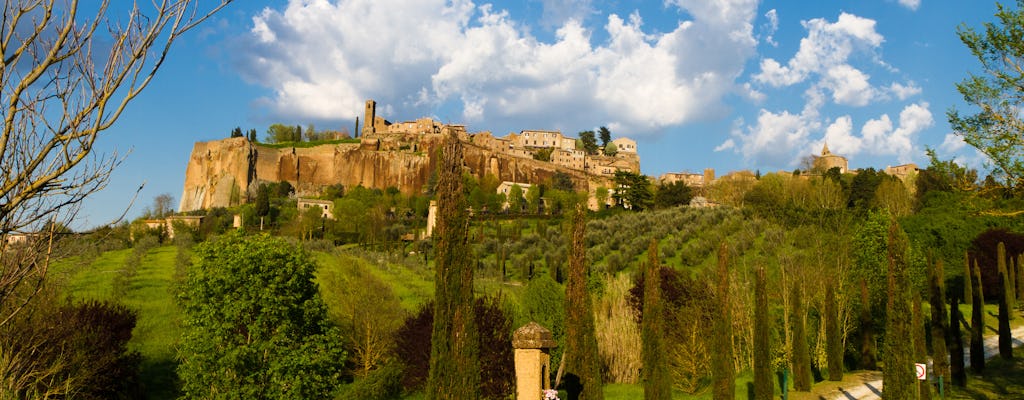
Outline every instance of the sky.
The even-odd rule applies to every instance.
[[[378,114],[394,122],[429,117],[445,123],[465,123],[469,132],[490,131],[499,136],[528,129],[559,130],[569,136],[606,125],[614,136],[636,139],[644,175],[713,169],[720,175],[734,170],[793,171],[807,155],[820,153],[823,144],[849,159],[851,168],[878,168],[909,163],[927,166],[926,148],[984,172],[985,159],[951,132],[945,113],[952,108],[973,113],[954,86],[981,67],[957,37],[957,26],[977,27],[994,20],[995,2],[951,0],[760,1],[756,0],[533,0],[491,3],[467,0],[239,0],[177,41],[155,80],[100,140],[99,151],[124,157],[106,189],[87,200],[76,224],[79,230],[108,223],[127,210],[128,218],[139,216],[156,195],[167,193],[180,200],[187,161],[194,142],[227,138],[232,128],[256,129],[262,139],[270,123],[314,125],[319,129],[352,129],[368,98],[378,101]],[[144,185],[131,209],[129,199]]]

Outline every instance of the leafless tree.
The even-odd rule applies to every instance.
[[[110,0],[88,1],[82,6],[78,0],[6,0],[0,8],[0,112],[3,122],[0,138],[0,288],[0,326],[5,324],[32,299],[42,285],[52,254],[53,229],[47,231],[42,228],[71,220],[83,199],[106,186],[111,172],[122,159],[116,154],[97,154],[93,149],[100,134],[116,122],[128,104],[146,88],[165,60],[173,42],[234,0],[159,0],[134,2],[132,8],[120,16],[109,10]],[[34,232],[33,239],[20,244],[11,244],[26,232]]]

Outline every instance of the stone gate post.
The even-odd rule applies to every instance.
[[[516,400],[541,400],[542,390],[550,388],[550,360],[549,349],[556,347],[556,343],[553,339],[551,332],[535,322],[531,322],[516,330],[513,335],[512,343],[514,350],[514,359],[516,375]]]

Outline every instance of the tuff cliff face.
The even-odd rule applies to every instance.
[[[440,134],[419,135],[414,146],[391,146],[376,139],[364,139],[363,143],[328,144],[305,148],[286,147],[282,148],[252,143],[243,137],[195,143],[187,166],[184,186],[179,207],[180,211],[224,207],[246,202],[247,194],[253,197],[260,183],[286,181],[295,187],[298,195],[318,195],[323,187],[334,184],[352,187],[359,185],[374,188],[396,187],[405,194],[422,193],[436,166],[437,150],[443,138]],[[527,183],[542,183],[559,171],[569,174],[578,190],[589,189],[592,180],[603,181],[583,172],[536,160],[496,153],[465,141],[465,163],[469,171],[479,178],[491,173],[500,180]]]

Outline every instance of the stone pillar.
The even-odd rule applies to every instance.
[[[552,336],[551,332],[535,322],[530,322],[514,332],[512,342],[514,349],[514,357],[516,376],[516,400],[540,400],[542,396],[542,390],[550,388],[550,359],[549,350],[557,345]]]

